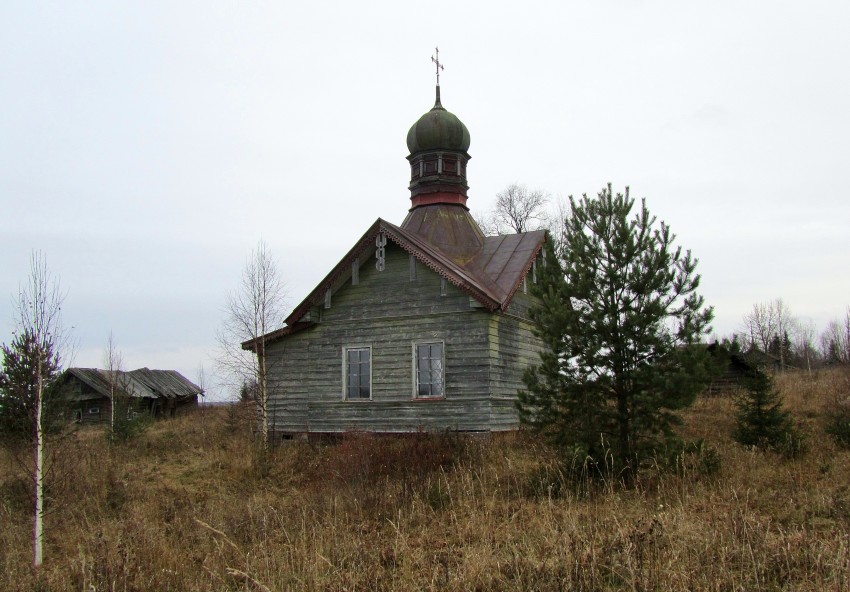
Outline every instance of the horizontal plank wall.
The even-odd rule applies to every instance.
[[[529,317],[529,310],[535,300],[525,292],[517,292],[506,313],[490,315],[488,332],[490,352],[491,431],[516,429],[519,425],[518,415],[515,406],[518,390],[525,388],[521,378],[526,367],[540,363],[539,353],[544,344],[533,334],[533,326]]]
[[[275,431],[285,433],[312,431],[333,432],[356,430],[389,432],[445,429],[479,431],[490,430],[491,314],[480,308],[470,306],[469,296],[450,283],[443,297],[439,275],[417,262],[415,279],[411,279],[409,255],[391,242],[386,249],[385,271],[376,271],[374,257],[363,257],[357,285],[347,282],[331,295],[330,308],[321,308],[318,323],[312,328],[292,335],[269,346],[268,355],[273,393],[270,410]],[[414,399],[413,343],[440,341],[445,344],[445,399]],[[346,401],[343,397],[343,347],[370,346],[372,354],[372,399],[368,401]]]

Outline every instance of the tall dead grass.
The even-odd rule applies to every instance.
[[[748,590],[850,590],[850,455],[823,434],[825,409],[847,377],[835,371],[812,376],[787,374],[776,378],[786,402],[810,439],[810,451],[802,460],[786,460],[776,454],[744,449],[731,441],[735,405],[723,396],[700,400],[687,415],[683,435],[692,441],[703,437],[718,450],[723,462],[718,473],[647,471],[636,488],[627,491],[611,483],[578,491],[563,479],[551,451],[523,433],[483,439],[422,435],[402,439],[359,434],[332,444],[285,442],[264,456],[233,412],[218,410],[156,423],[140,438],[108,454],[101,432],[81,430],[63,453],[77,470],[48,515],[45,565],[36,573],[31,566],[31,520],[27,486],[4,450],[0,459],[0,590],[150,591],[155,590]]]

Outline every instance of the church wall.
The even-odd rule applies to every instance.
[[[525,367],[540,363],[539,352],[544,345],[533,333],[528,314],[529,309],[533,304],[533,297],[520,291],[515,296],[506,314],[493,314],[489,323],[490,369],[492,401],[491,412],[492,430],[516,429],[519,425],[517,412],[514,406],[518,390],[524,388],[522,378]]]
[[[280,385],[269,408],[276,430],[285,432],[363,430],[402,431],[454,429],[475,431],[489,429],[491,403],[488,389],[491,367],[489,312],[471,305],[468,295],[449,283],[444,297],[440,295],[441,281],[436,273],[417,262],[416,279],[411,281],[408,253],[390,243],[386,249],[386,269],[379,273],[372,255],[360,267],[358,285],[351,285],[350,279],[331,296],[331,308],[321,310],[321,320],[315,327],[292,335],[269,346],[268,350],[273,384]],[[441,341],[445,344],[445,399],[414,399],[413,343]],[[343,347],[370,346],[372,359],[372,401],[343,401]]]

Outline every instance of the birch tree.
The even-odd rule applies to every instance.
[[[777,332],[776,316],[770,303],[756,303],[748,314],[745,315],[744,322],[745,331],[749,337],[750,347],[759,349],[763,352],[767,352],[771,341]]]
[[[26,336],[31,341],[32,355],[31,389],[32,399],[31,429],[34,451],[33,489],[35,501],[33,539],[34,564],[37,568],[43,561],[44,516],[45,450],[47,428],[45,411],[48,388],[59,366],[63,346],[67,345],[61,322],[61,309],[64,296],[61,292],[58,279],[50,273],[43,253],[35,252],[31,255],[29,276],[24,284],[20,286],[15,304],[14,326],[17,334]]]
[[[794,336],[794,346],[797,354],[806,367],[808,373],[811,377],[812,371],[812,362],[816,352],[814,345],[816,330],[814,322],[810,319],[799,319],[795,325]]]
[[[264,241],[260,241],[250,255],[242,272],[239,287],[227,296],[224,322],[218,336],[220,348],[219,365],[237,386],[251,381],[257,385],[255,398],[263,447],[268,448],[269,432],[269,397],[271,388],[270,365],[266,355],[267,334],[282,326],[285,297],[285,285],[280,276],[277,264]]]
[[[776,340],[781,344],[776,352],[779,358],[780,369],[785,369],[788,362],[786,348],[781,346],[786,337],[793,333],[797,321],[793,316],[789,307],[782,298],[777,298],[772,301],[754,304],[752,310],[744,318],[744,325],[750,339],[750,345],[755,347],[766,353],[770,352],[772,343]]]
[[[848,307],[843,320],[835,319],[829,322],[820,337],[823,354],[826,362],[845,364],[850,363],[850,307]]]
[[[114,444],[116,435],[116,406],[118,405],[119,389],[119,374],[122,370],[123,358],[121,354],[117,349],[114,338],[113,333],[110,332],[107,343],[104,359],[109,387],[110,399],[110,407],[109,440],[110,444]]]

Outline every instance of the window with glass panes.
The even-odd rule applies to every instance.
[[[346,399],[369,399],[371,395],[371,348],[367,347],[361,348],[345,348],[345,365]]]
[[[415,348],[416,364],[416,379],[415,392],[417,397],[444,397],[444,346],[442,342],[428,343],[416,344]]]

